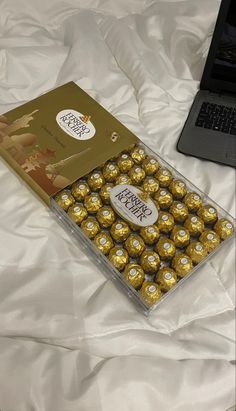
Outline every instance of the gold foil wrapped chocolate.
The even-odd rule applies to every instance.
[[[91,194],[90,194],[85,197],[84,204],[88,212],[92,213],[96,213],[102,206],[102,203],[101,198],[97,193],[93,193]]]
[[[143,148],[139,146],[135,146],[131,151],[131,157],[133,161],[137,164],[141,164],[145,158],[146,156],[145,152]]]
[[[184,203],[187,207],[190,212],[196,212],[202,205],[202,200],[199,194],[198,194],[194,192],[190,192],[186,194],[183,200]]]
[[[96,217],[101,227],[106,228],[110,227],[114,222],[116,218],[115,214],[113,210],[110,206],[102,206],[98,211],[96,215]]]
[[[87,219],[82,221],[81,226],[81,228],[86,236],[91,239],[92,239],[99,233],[100,229],[99,223],[97,222],[96,218],[92,217],[88,217]]]
[[[188,210],[187,206],[183,203],[179,201],[174,201],[170,207],[169,211],[173,216],[176,222],[181,223],[183,223],[186,219],[188,216]]]
[[[176,247],[180,248],[184,248],[185,247],[189,244],[190,240],[190,234],[188,230],[184,227],[179,226],[175,226],[172,231],[171,234],[171,240],[174,241]]]
[[[117,178],[115,182],[115,185],[125,184],[129,185],[133,183],[132,182],[130,178],[127,174],[120,174]]]
[[[171,193],[167,190],[162,188],[156,193],[155,192],[154,198],[158,203],[161,209],[168,209],[171,205],[173,201],[173,197]]]
[[[176,285],[177,281],[177,277],[176,273],[172,268],[168,267],[162,267],[157,273],[155,278],[155,282],[158,284],[161,291],[165,292],[169,291],[172,287]]]
[[[114,245],[113,241],[109,233],[101,231],[101,232],[96,235],[94,239],[94,243],[99,250],[100,251],[106,256]]]
[[[199,239],[203,244],[206,248],[209,253],[215,249],[220,243],[220,238],[218,234],[215,231],[211,230],[205,230],[201,235]]]
[[[186,254],[190,257],[194,264],[197,264],[201,262],[207,255],[207,248],[202,243],[197,241],[192,241],[186,249]]]
[[[159,167],[158,161],[154,158],[147,157],[144,161],[143,160],[142,166],[147,176],[148,175],[152,175],[157,172],[157,171]]]
[[[156,273],[158,270],[160,266],[160,258],[158,254],[154,251],[150,250],[144,250],[140,258],[140,264],[143,269],[145,272],[146,273]]]
[[[110,203],[110,193],[111,189],[115,186],[111,183],[108,183],[104,184],[99,192],[99,194],[103,202],[103,203],[108,204]]]
[[[159,182],[161,188],[162,187],[168,187],[170,184],[173,178],[172,176],[172,172],[169,170],[165,168],[159,168],[157,172],[155,174],[155,178],[157,178]]]
[[[226,240],[227,238],[233,234],[234,230],[233,224],[228,220],[224,218],[222,218],[218,220],[214,226],[214,229],[218,235],[219,235],[222,240]]]
[[[76,203],[69,207],[69,208],[67,212],[68,215],[73,222],[79,225],[81,224],[83,220],[87,217],[88,214],[86,209],[83,205]]]
[[[181,199],[185,196],[187,192],[187,188],[185,183],[183,181],[176,179],[177,180],[173,180],[170,184],[169,189],[173,196],[177,199]]]
[[[218,216],[217,212],[215,208],[208,204],[206,204],[198,209],[197,213],[199,217],[203,220],[205,224],[212,224],[216,222],[218,217]]]
[[[94,171],[89,175],[87,180],[88,182],[88,184],[92,191],[96,191],[100,190],[103,185],[105,184],[105,180],[101,171]]]
[[[175,244],[173,241],[166,237],[161,237],[163,238],[160,238],[155,247],[155,251],[159,254],[160,258],[164,260],[169,260],[173,258],[175,254],[176,250]]]
[[[143,251],[145,247],[145,244],[143,240],[139,235],[135,234],[131,234],[127,239],[125,242],[125,247],[131,257],[136,257],[140,256]]]
[[[108,258],[112,264],[117,270],[122,271],[128,262],[129,258],[128,254],[126,250],[120,246],[115,246],[110,250]]]
[[[174,220],[173,216],[169,213],[164,211],[160,211],[158,215],[158,219],[156,223],[155,223],[161,232],[165,233],[169,233],[174,227]]]
[[[189,273],[192,269],[193,268],[193,264],[191,259],[187,254],[179,253],[181,254],[176,254],[172,260],[172,262],[171,264],[173,268],[176,272],[179,277],[183,277]]]
[[[145,176],[145,171],[140,167],[142,166],[134,166],[129,172],[128,174],[132,182],[132,183],[137,185],[141,183],[144,180]]]
[[[72,185],[71,192],[74,198],[79,202],[84,200],[85,196],[89,194],[90,193],[90,189],[88,184],[86,182],[82,181],[77,181]]]
[[[152,245],[156,243],[160,236],[160,232],[157,226],[155,225],[149,225],[151,226],[142,227],[140,230],[140,234],[144,241],[147,245]]]
[[[134,162],[130,156],[126,153],[123,153],[118,159],[117,164],[119,168],[121,173],[126,173],[133,167],[134,163]]]
[[[144,181],[143,182],[142,186],[143,190],[151,195],[155,194],[158,190],[159,188],[159,184],[158,180],[153,177],[146,177]]]
[[[152,306],[154,304],[159,300],[161,296],[161,292],[157,284],[153,282],[149,281],[145,281],[142,286],[139,292],[142,299],[148,306]]]
[[[184,227],[188,230],[191,236],[196,237],[200,235],[204,230],[204,223],[202,219],[200,217],[196,216],[191,216],[191,215],[185,220],[184,225]]]
[[[112,162],[107,162],[103,168],[103,175],[107,183],[108,182],[114,182],[117,178],[119,176],[120,172],[118,165]]]
[[[123,273],[122,272],[122,277],[134,288],[137,290],[140,288],[144,280],[144,272],[141,266],[135,263],[131,263],[127,264]]]
[[[122,242],[126,240],[130,234],[130,230],[129,226],[125,221],[121,220],[117,220],[116,222],[112,224],[112,226],[110,230],[111,235],[116,242]]]
[[[55,196],[55,200],[59,207],[60,207],[65,211],[67,211],[69,207],[73,205],[75,203],[75,199],[74,198],[71,194],[69,190],[64,190]]]

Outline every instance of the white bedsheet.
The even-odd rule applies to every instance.
[[[71,240],[52,216],[48,210],[4,162],[0,159],[0,411],[224,411],[235,404],[235,354],[234,291],[235,257],[233,241],[219,252],[188,282],[147,319],[137,312],[132,303],[109,282]],[[176,142],[199,84],[219,5],[216,0],[0,0],[0,114],[5,112],[59,85],[72,80],[83,88],[144,141],[234,216],[235,213],[235,174],[232,168],[184,156],[176,151]]]

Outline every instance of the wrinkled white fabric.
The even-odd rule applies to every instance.
[[[235,404],[235,347],[234,296],[235,256],[233,240],[217,253],[147,319],[139,313],[131,303],[101,272],[63,230],[50,212],[4,162],[0,160],[1,215],[0,230],[0,411],[7,411],[132,411],[136,410],[153,411],[224,411]],[[85,90],[153,149],[230,213],[235,216],[235,174],[232,168],[185,156],[176,151],[176,144],[195,94],[198,88],[219,6],[218,0],[49,0],[0,0],[0,114],[20,105],[57,86],[72,80]]]

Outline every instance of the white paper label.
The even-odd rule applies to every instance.
[[[133,224],[143,227],[151,225],[155,223],[158,217],[158,211],[154,203],[150,198],[146,199],[145,197],[145,193],[138,188],[131,185],[118,185],[113,187],[110,193],[110,197],[111,203],[114,208],[121,217]]]
[[[168,272],[166,273],[165,273],[164,277],[166,280],[170,280],[172,278],[172,274]]]
[[[130,271],[130,275],[133,276],[135,276],[137,272],[138,271],[134,268],[133,267]]]
[[[156,291],[156,287],[153,285],[152,285],[148,287],[148,291],[151,293],[154,293]]]
[[[116,253],[117,256],[122,256],[123,255],[123,251],[121,250],[117,250]]]
[[[93,125],[90,120],[90,116],[85,115],[75,110],[71,109],[67,109],[59,112],[56,117],[56,121],[62,130],[72,137],[78,140],[87,140],[91,138],[95,135],[96,131],[95,127]]]

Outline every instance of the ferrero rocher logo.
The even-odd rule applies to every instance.
[[[149,196],[138,188],[134,186],[130,185],[121,184],[116,186],[111,190],[110,194],[110,198],[112,205],[116,211],[121,217],[134,224],[140,226],[146,226],[154,224],[156,222],[158,215],[158,211],[155,205]]]
[[[72,109],[66,109],[68,110],[63,110],[58,113],[56,117],[56,121],[62,130],[72,137],[78,140],[87,140],[91,138],[95,135],[96,130],[91,121],[91,116],[86,114],[86,115]]]

